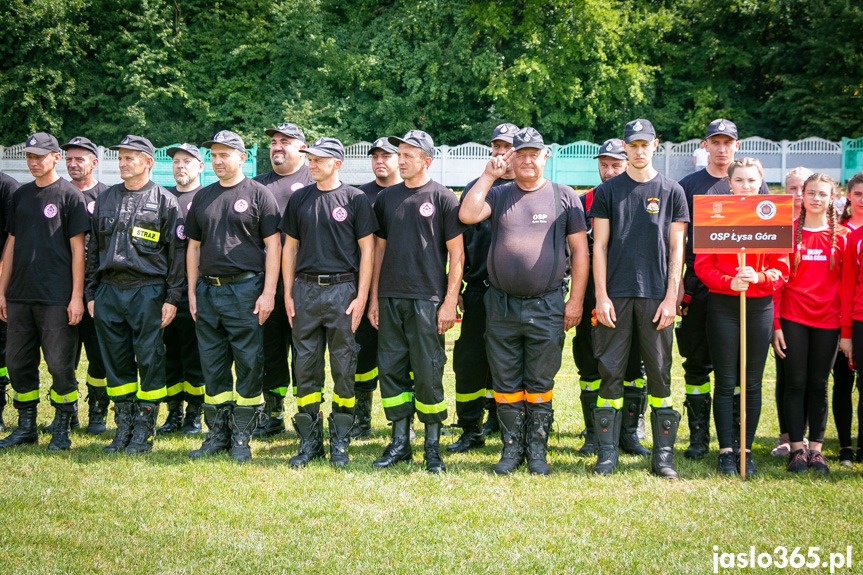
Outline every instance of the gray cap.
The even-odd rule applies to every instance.
[[[299,150],[302,153],[313,155],[320,157],[331,157],[340,160],[344,160],[344,148],[339,139],[327,137],[319,138],[309,147]]]
[[[420,130],[409,130],[404,136],[403,138],[393,137],[389,137],[388,140],[393,146],[397,146],[402,143],[422,149],[427,154],[432,158],[434,155],[434,144],[433,140],[429,134]]]
[[[624,147],[623,141],[619,139],[614,138],[607,140],[603,143],[598,152],[594,157],[596,159],[604,156],[622,160],[626,160],[627,158]]]
[[[514,135],[518,132],[519,128],[515,125],[510,123],[504,123],[499,125],[495,128],[492,136],[489,142],[499,140],[512,143]]]
[[[538,131],[531,127],[525,127],[518,131],[514,136],[512,141],[514,150],[517,151],[524,148],[530,148],[545,149],[543,138]]]
[[[131,135],[127,135],[121,142],[120,144],[110,147],[111,150],[116,150],[125,149],[144,152],[154,158],[155,152],[153,145],[148,139],[141,136]]]
[[[72,148],[79,148],[84,149],[96,156],[98,156],[98,148],[92,141],[85,137],[74,137],[68,142],[60,146],[61,150],[67,151]]]
[[[713,121],[708,125],[706,132],[706,138],[718,135],[724,135],[732,138],[736,140],[740,138],[738,138],[737,126],[730,120],[720,118]]]
[[[396,154],[398,151],[396,146],[392,145],[389,141],[387,137],[381,137],[374,141],[367,155],[372,155],[375,149],[379,149],[387,153],[392,154]]]
[[[203,157],[198,147],[188,143],[183,143],[167,148],[166,152],[169,157],[173,158],[175,154],[179,151],[184,152],[192,156],[197,160],[203,162]]]
[[[651,122],[645,119],[636,119],[626,124],[623,140],[628,143],[638,140],[650,142],[656,139],[656,132]]]
[[[265,130],[266,135],[271,137],[278,133],[296,139],[300,140],[305,143],[306,139],[304,132],[295,124],[287,122],[279,125],[275,128]]]
[[[38,132],[31,135],[26,141],[24,152],[40,155],[46,155],[50,153],[56,153],[60,152],[59,144],[56,138],[50,134],[43,132]]]
[[[219,144],[227,146],[242,152],[246,151],[242,138],[234,132],[227,130],[222,130],[215,135],[212,140],[208,140],[202,144],[202,147],[211,148],[215,144]]]

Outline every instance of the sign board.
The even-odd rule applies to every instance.
[[[794,243],[793,214],[793,195],[710,195],[693,197],[693,253],[792,253]]]

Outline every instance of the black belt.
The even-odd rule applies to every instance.
[[[320,286],[328,286],[355,281],[356,277],[354,273],[318,275],[313,275],[302,273],[297,273],[297,278],[307,282],[314,283]]]
[[[218,287],[232,283],[248,279],[261,274],[258,272],[247,271],[231,276],[224,276],[220,277],[216,276],[201,276],[204,281],[209,285]]]

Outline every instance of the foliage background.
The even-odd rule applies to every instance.
[[[301,125],[310,137],[333,135],[348,143],[418,127],[430,132],[438,143],[482,142],[501,120],[537,127],[549,140],[565,143],[579,139],[599,141],[618,134],[624,122],[638,115],[652,119],[664,141],[702,137],[705,123],[717,116],[733,118],[746,136],[792,140],[815,135],[830,139],[863,136],[863,57],[858,38],[863,25],[863,4],[849,0],[456,0],[247,0],[238,3],[208,0],[5,0],[0,11],[0,144],[20,143],[31,131],[48,130],[63,139],[82,134],[109,146],[127,133],[142,133],[160,147],[182,140],[200,142],[224,127],[236,130],[251,142],[264,143],[263,129],[289,119]]]

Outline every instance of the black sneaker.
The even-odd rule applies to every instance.
[[[754,464],[751,451],[745,451],[745,472],[746,476],[755,475],[757,471]],[[739,466],[740,452],[737,455],[737,466],[739,471]]]
[[[793,473],[804,473],[808,472],[809,465],[804,450],[800,449],[792,452],[789,456],[789,460],[785,470]]]
[[[728,452],[719,453],[718,464],[718,471],[727,475],[736,475],[738,471],[736,465],[734,453],[730,451]]]
[[[840,450],[839,457],[840,465],[846,467],[850,467],[853,465],[854,455],[852,448],[841,448]]]
[[[811,450],[809,456],[808,463],[808,467],[823,475],[829,474],[829,468],[823,454],[819,451]]]

